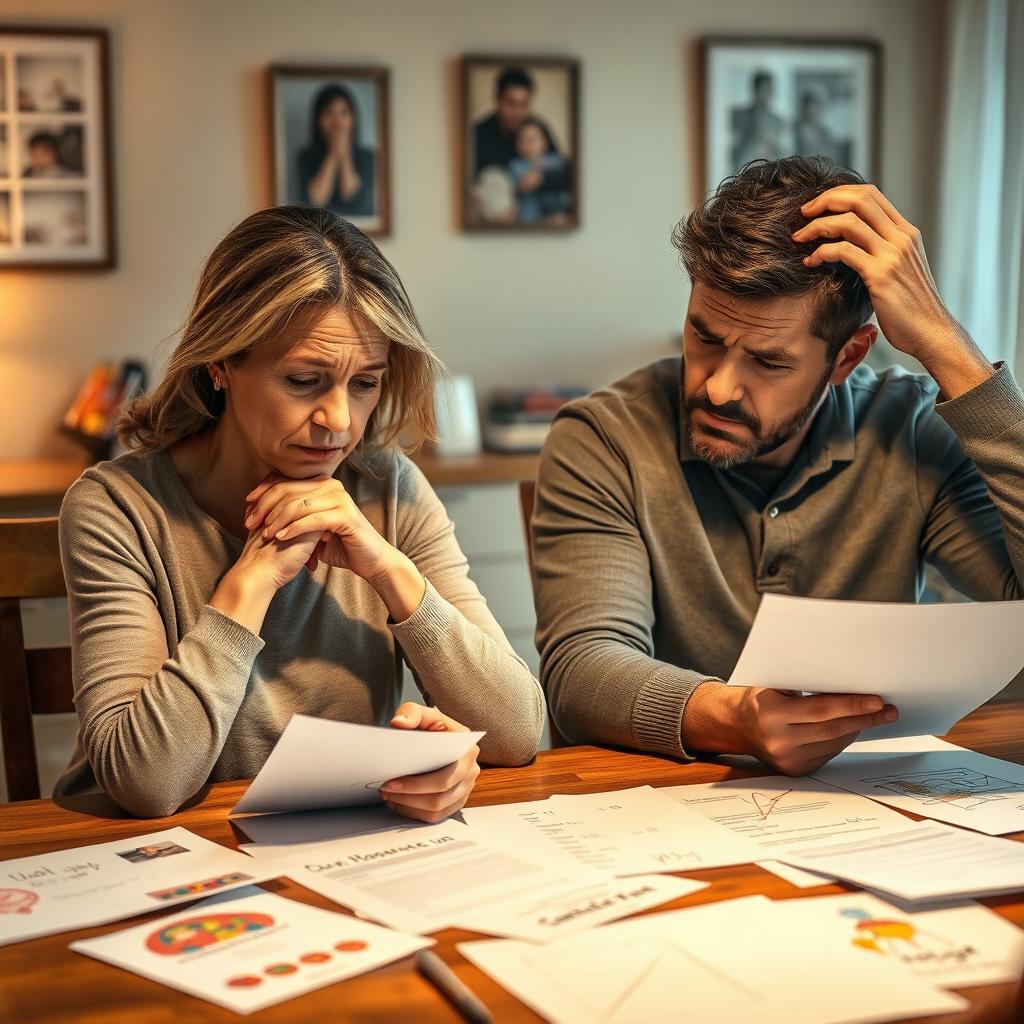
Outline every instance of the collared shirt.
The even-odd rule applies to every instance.
[[[880,374],[861,366],[840,387],[831,387],[795,459],[776,482],[739,468],[718,471],[691,451],[681,399],[681,358],[659,361],[561,410],[544,449],[533,526],[533,567],[542,681],[558,728],[572,741],[606,743],[685,756],[682,719],[688,697],[702,680],[729,678],[764,592],[837,599],[912,602],[921,596],[925,563],[930,562],[961,592],[975,600],[1020,599],[1024,591],[1024,399],[1006,366],[967,394],[936,406],[937,385],[929,378],[894,367]]]

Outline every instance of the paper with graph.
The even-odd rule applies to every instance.
[[[818,843],[843,842],[853,836],[862,836],[906,825],[904,816],[863,797],[847,792],[815,779],[769,776],[706,784],[693,784],[660,788],[658,792],[677,801],[689,809],[746,838],[760,847],[764,858],[780,858],[784,848],[813,841]],[[778,862],[774,859],[757,860],[760,866],[801,888],[821,885],[829,879]]]
[[[944,750],[916,753],[874,753],[846,752],[815,772],[815,777],[830,784],[919,815],[949,822],[991,835],[1001,835],[1024,830],[1024,766],[952,746]]]
[[[826,600],[767,594],[762,599],[747,641],[729,681],[730,685],[760,686],[811,692],[877,694],[897,707],[901,715],[896,723],[874,727],[862,733],[864,739],[945,734],[958,721],[1007,685],[1024,666],[1024,601],[1013,601],[925,605]]]

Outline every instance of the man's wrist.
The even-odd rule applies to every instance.
[[[997,370],[963,328],[954,319],[943,339],[937,344],[933,342],[927,349],[915,354],[926,370],[939,386],[942,400],[952,400],[960,397],[989,379]]]
[[[687,700],[683,716],[681,741],[684,747],[693,752],[718,753],[735,753],[739,751],[739,745],[736,738],[737,718],[735,707],[740,690],[717,680],[706,680],[698,685]]]

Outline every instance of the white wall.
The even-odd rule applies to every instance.
[[[933,199],[941,8],[928,0],[777,0],[769,3],[752,0],[520,0],[504,3],[465,0],[342,2],[323,0],[0,0],[0,23],[105,25],[113,31],[114,118],[120,263],[114,272],[81,274],[0,271],[0,458],[64,453],[73,449],[52,431],[86,369],[101,356],[154,355],[156,344],[180,325],[202,258],[234,222],[270,202],[265,69],[271,62],[380,63],[392,68],[394,234],[381,246],[402,273],[432,340],[453,370],[474,375],[481,390],[504,383],[555,381],[596,385],[673,348],[688,290],[668,239],[672,225],[700,194],[697,40],[702,34],[872,37],[885,44],[882,181],[892,200],[929,235]],[[582,61],[582,229],[560,237],[463,235],[457,231],[457,58],[468,51],[575,55]]]

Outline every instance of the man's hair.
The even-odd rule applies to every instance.
[[[500,97],[507,88],[521,87],[533,92],[535,85],[533,78],[526,69],[519,67],[510,67],[504,69],[498,78],[496,86],[496,97]]]
[[[771,298],[812,293],[815,297],[810,332],[825,342],[829,360],[833,360],[852,334],[870,318],[873,310],[867,290],[858,274],[843,263],[828,263],[808,269],[801,261],[827,239],[797,244],[790,235],[809,221],[800,212],[801,206],[829,188],[844,184],[864,184],[857,173],[841,168],[823,156],[794,156],[772,161],[758,160],[746,164],[736,175],[724,179],[702,206],[679,221],[671,236],[692,282],[740,298]]]

